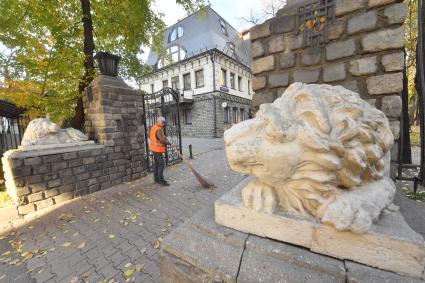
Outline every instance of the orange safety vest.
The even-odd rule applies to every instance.
[[[150,132],[150,139],[149,150],[154,152],[165,153],[166,151],[166,145],[161,143],[157,138],[156,134],[159,129],[163,128],[155,124],[151,129]]]

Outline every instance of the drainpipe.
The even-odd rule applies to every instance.
[[[214,93],[216,89],[215,72],[215,65],[214,52],[213,50],[210,54],[213,67],[213,98],[214,108],[213,106],[214,112],[214,126],[213,135],[216,139],[217,137],[217,120],[216,113],[217,115],[216,98],[214,94]]]

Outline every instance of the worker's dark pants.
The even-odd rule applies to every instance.
[[[161,182],[165,181],[164,179],[163,172],[165,164],[164,153],[161,153],[153,152],[154,159],[153,170],[154,176],[154,180],[157,182]]]

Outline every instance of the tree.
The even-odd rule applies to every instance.
[[[275,16],[279,9],[283,8],[286,4],[287,0],[270,0],[267,4],[264,9],[260,10],[259,12],[252,9],[251,8],[250,13],[248,17],[241,17],[239,18],[240,22],[248,24],[255,25],[259,24],[267,19]]]
[[[95,74],[93,56],[94,50],[111,52],[121,56],[120,75],[126,79],[134,79],[148,70],[138,58],[142,46],[150,46],[157,50],[161,48],[162,36],[165,26],[159,14],[152,10],[153,0],[42,0],[0,0],[0,42],[9,49],[14,51],[14,62],[20,66],[24,75],[16,78],[4,78],[6,86],[0,87],[0,97],[17,102],[18,105],[32,109],[36,106],[39,115],[49,113],[51,118],[58,122],[74,117],[76,106],[78,114],[82,115],[81,92],[91,81]],[[190,12],[203,6],[205,0],[177,0],[177,2]],[[74,126],[82,123],[82,117],[77,115],[73,120]]]

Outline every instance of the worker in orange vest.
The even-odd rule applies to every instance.
[[[160,184],[164,186],[169,186],[169,183],[165,181],[163,174],[165,163],[165,159],[164,155],[167,150],[167,145],[171,144],[166,137],[164,132],[165,118],[163,117],[158,117],[156,124],[151,127],[150,134],[149,150],[152,151],[154,158],[153,170],[154,174],[154,178],[155,182]]]

